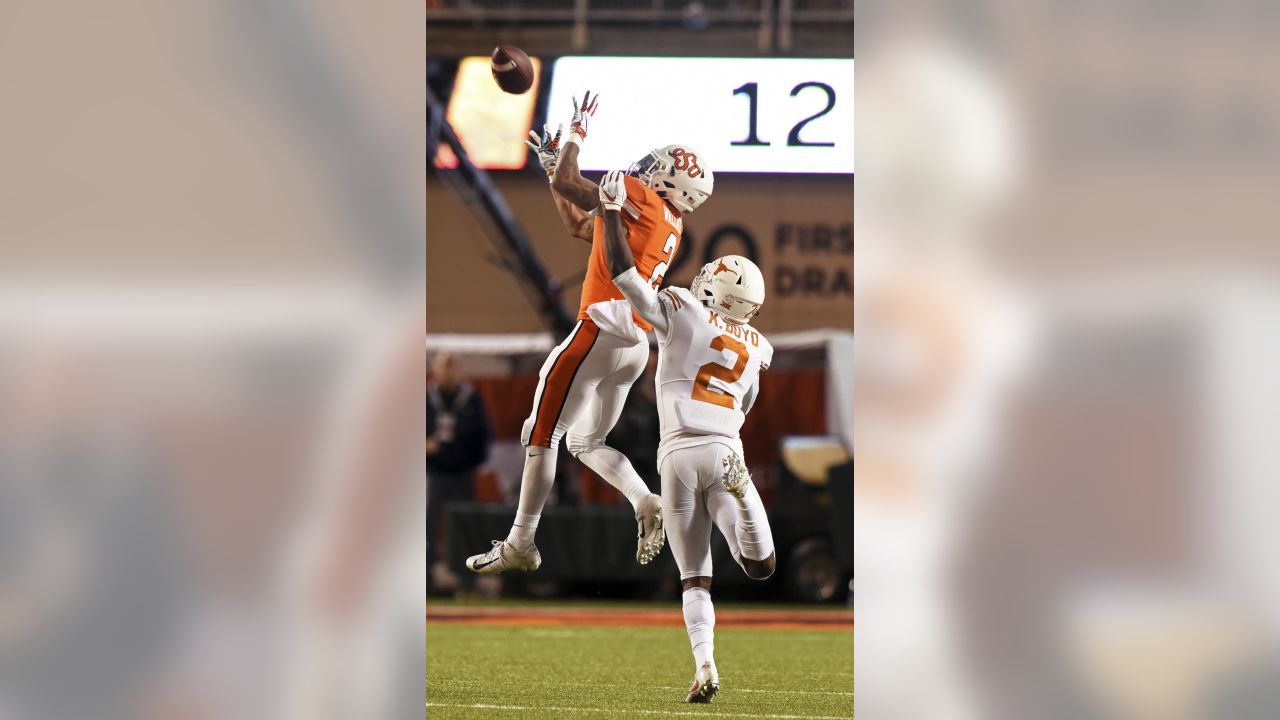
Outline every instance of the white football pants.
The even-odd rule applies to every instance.
[[[739,516],[738,501],[725,490],[721,481],[724,474],[724,460],[735,451],[722,443],[710,442],[703,445],[672,450],[663,460],[659,469],[661,474],[664,524],[667,539],[683,580],[694,577],[712,577],[710,537],[713,522],[725,539],[735,560],[741,565],[742,559],[738,541],[737,525]],[[759,494],[753,484],[749,484],[744,503],[762,505]],[[756,531],[766,538],[771,533],[766,520]],[[765,517],[761,506],[760,517]]]

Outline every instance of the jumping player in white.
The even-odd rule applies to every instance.
[[[713,651],[714,610],[710,595],[712,576],[710,537],[712,521],[720,529],[735,559],[750,578],[762,580],[773,574],[776,562],[770,528],[763,504],[746,470],[739,430],[757,395],[760,372],[768,367],[774,350],[765,337],[748,323],[761,309],[766,290],[761,272],[750,260],[730,254],[705,265],[688,289],[670,287],[658,292],[637,271],[628,248],[627,231],[620,211],[628,197],[623,174],[614,170],[599,183],[606,257],[614,281],[634,310],[654,327],[659,343],[657,387],[661,434],[658,459],[662,483],[663,515],[668,541],[682,576],[683,613],[694,656],[695,675],[686,700],[693,703],[710,703],[720,687]]]

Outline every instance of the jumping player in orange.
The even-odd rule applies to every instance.
[[[578,321],[570,335],[551,352],[541,370],[531,413],[523,425],[522,442],[527,452],[517,513],[507,539],[493,542],[490,551],[469,557],[466,564],[475,573],[494,574],[513,569],[537,570],[542,560],[533,540],[540,516],[553,484],[558,444],[564,438],[571,453],[626,496],[635,510],[638,526],[637,561],[647,565],[665,545],[661,499],[647,488],[625,456],[603,443],[619,416],[629,390],[646,365],[650,351],[645,333],[651,326],[634,312],[614,283],[603,252],[604,233],[599,186],[580,175],[577,159],[599,100],[587,92],[580,105],[575,98],[574,113],[563,149],[548,133],[534,149],[549,172],[554,167],[552,185],[560,214],[573,235],[583,235],[588,221],[593,224],[591,253],[582,290]],[[636,269],[656,289],[679,248],[684,216],[698,208],[713,192],[713,175],[687,146],[672,145],[653,150],[632,166],[626,179],[627,199],[621,212]]]

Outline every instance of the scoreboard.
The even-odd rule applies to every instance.
[[[624,169],[654,148],[678,143],[694,147],[713,172],[854,174],[854,59],[614,57],[570,56],[554,61],[545,103],[540,103],[553,130],[557,124],[569,122],[573,99],[588,90],[602,98],[578,162],[585,171]],[[472,156],[483,167],[508,170],[524,166],[531,156],[522,142],[533,123],[533,104],[542,88],[537,85],[525,95],[503,97],[487,74],[488,58],[466,59],[450,100],[450,117]],[[472,147],[471,139],[486,138],[485,147]],[[453,111],[464,105],[470,112]]]
[[[554,125],[572,113],[572,97],[581,98],[586,89],[600,93],[600,104],[578,162],[584,170],[625,169],[652,148],[672,144],[686,144],[697,150],[713,172],[799,173],[854,173],[854,60],[848,59],[592,57],[564,57],[555,62],[546,114]]]

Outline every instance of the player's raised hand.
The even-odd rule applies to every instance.
[[[553,175],[557,164],[560,150],[560,141],[563,125],[561,124],[553,137],[550,133],[549,125],[544,125],[544,131],[541,138],[535,130],[530,130],[529,135],[530,139],[524,143],[538,156],[540,163],[549,177]]]
[[[580,105],[576,97],[573,98],[574,106],[574,113],[571,120],[570,135],[565,142],[581,143],[586,138],[590,118],[594,115],[598,106],[598,94],[593,97],[590,91],[586,91]]]
[[[599,185],[599,192],[601,207],[607,211],[619,211],[626,200],[627,194],[624,178],[626,174],[619,170],[615,170],[607,173],[602,179]]]

